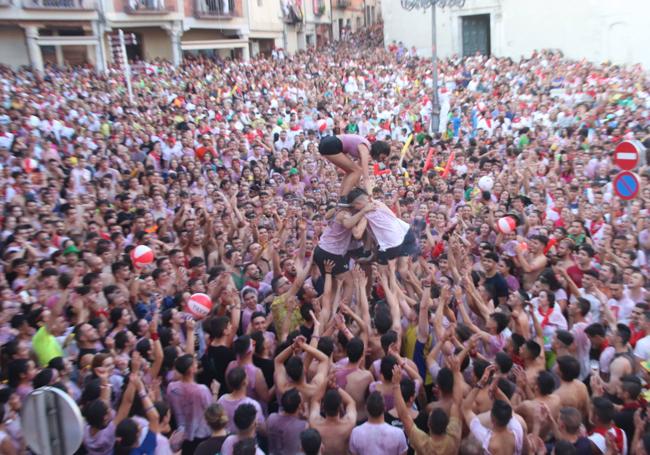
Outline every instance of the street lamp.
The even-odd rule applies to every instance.
[[[440,122],[440,106],[438,94],[438,77],[437,56],[436,33],[436,7],[444,8],[448,6],[462,8],[465,4],[465,0],[401,0],[401,7],[410,12],[415,9],[426,11],[430,7],[432,10],[432,73],[433,82],[432,105],[431,128],[431,132],[434,133],[438,131]]]

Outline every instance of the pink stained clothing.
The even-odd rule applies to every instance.
[[[352,232],[350,229],[346,229],[342,224],[337,221],[335,216],[326,227],[323,232],[319,240],[318,246],[328,253],[343,256],[346,254],[352,241]]]
[[[269,443],[269,455],[273,455],[296,454],[301,453],[300,433],[308,427],[307,421],[298,417],[279,413],[272,413],[267,420],[267,431]]]
[[[349,156],[354,159],[359,160],[360,158],[358,147],[362,144],[366,146],[370,149],[371,145],[369,141],[363,137],[359,135],[349,134],[344,134],[336,136],[342,142],[343,146],[343,153]]]
[[[238,435],[234,434],[228,436],[222,445],[220,455],[232,455],[234,450],[235,445],[242,439]],[[255,455],[265,455],[265,453],[258,447],[256,447]]]
[[[261,402],[256,392],[255,385],[256,387],[257,372],[258,368],[252,364],[241,364],[238,360],[234,360],[229,363],[226,369],[226,376],[228,375],[229,371],[238,366],[243,368],[246,373],[247,381],[247,396],[259,402]]]
[[[372,455],[376,454],[389,455],[401,455],[407,451],[408,447],[405,435],[402,429],[393,426],[387,423],[375,424],[367,422],[354,428],[351,434],[349,444],[349,452],[355,455]]]
[[[178,425],[184,427],[185,435],[185,440],[190,441],[196,439],[209,437],[212,432],[205,420],[204,413],[206,409],[212,402],[212,393],[205,385],[193,383],[187,383],[180,381],[172,381],[167,388],[167,399],[175,417]]]
[[[249,397],[245,397],[240,399],[234,400],[230,398],[228,394],[220,397],[217,402],[222,405],[228,417],[228,423],[226,428],[229,432],[233,433],[237,431],[237,428],[234,422],[234,415],[237,408],[243,404],[250,404],[254,406],[257,412],[257,418],[256,418],[258,425],[264,425],[265,419],[260,404],[255,400]]]
[[[383,393],[382,394],[384,401],[385,412],[387,412],[394,407],[394,395],[391,391],[388,395]],[[369,393],[373,392],[378,391],[377,387],[382,381],[373,381],[369,386]]]
[[[469,427],[472,434],[480,443],[486,455],[490,455],[489,449],[489,445],[493,432],[481,424],[477,416],[475,416],[471,421]],[[507,428],[513,435],[515,440],[515,450],[514,455],[521,455],[523,447],[523,428],[516,418],[511,418],[510,422],[508,423]]]

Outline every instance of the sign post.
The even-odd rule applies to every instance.
[[[614,161],[615,165],[624,171],[630,171],[636,168],[639,162],[640,153],[637,147],[633,142],[627,141],[623,141],[616,147],[614,155]]]
[[[616,195],[623,200],[629,200],[634,199],[638,195],[640,186],[639,181],[636,175],[629,171],[623,171],[616,176],[613,182]]]

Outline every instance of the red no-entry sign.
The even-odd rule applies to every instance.
[[[639,159],[639,151],[636,145],[629,141],[622,142],[616,147],[614,155],[614,162],[616,166],[625,171],[633,170],[637,166]]]

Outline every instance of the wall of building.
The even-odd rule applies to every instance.
[[[163,30],[159,28],[144,28],[135,30],[142,35],[143,56],[145,60],[150,60],[156,58],[162,58],[171,61],[172,57],[171,41],[169,35]]]
[[[248,4],[250,17],[249,26],[252,34],[262,32],[274,34],[282,33],[283,29],[283,24],[281,19],[282,13],[279,0],[247,0]]]
[[[22,28],[15,26],[0,27],[0,50],[0,63],[11,65],[12,67],[16,67],[29,64],[29,58],[27,53],[27,49],[24,32]]]
[[[437,10],[437,42],[439,55],[444,57],[462,53],[462,15],[490,14],[491,36],[491,51],[494,55],[518,58],[537,49],[560,49],[567,57],[576,59],[585,58],[595,62],[607,60],[617,63],[642,63],[645,68],[650,68],[650,52],[646,49],[650,39],[650,30],[645,23],[650,13],[650,3],[646,0],[627,0],[623,2],[609,2],[598,0],[552,0],[527,2],[523,7],[520,0],[467,0],[463,9],[451,8]],[[399,1],[385,1],[381,3],[384,22],[385,42],[401,41],[408,47],[415,46],[421,55],[431,55],[431,12],[414,11],[408,12],[402,9]]]

